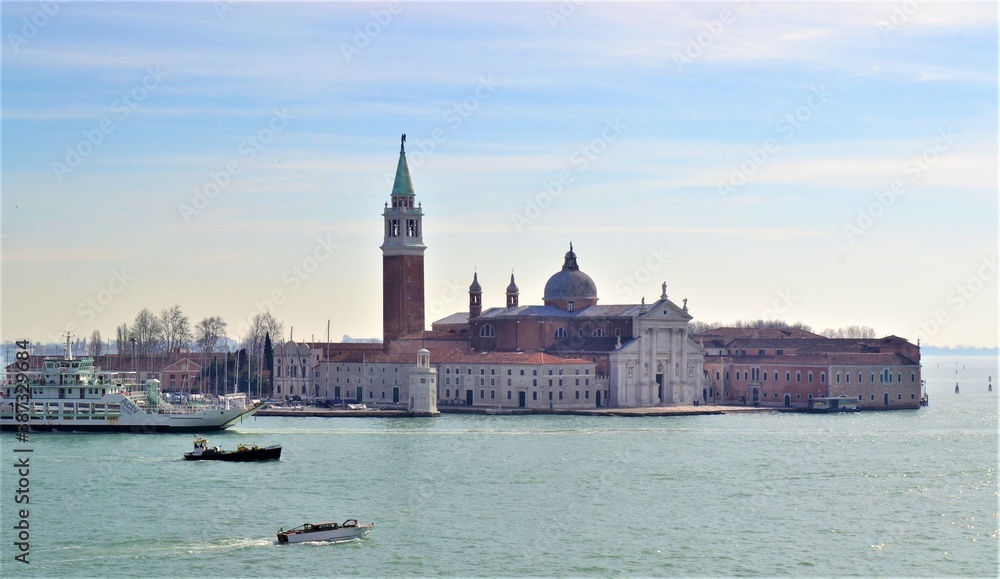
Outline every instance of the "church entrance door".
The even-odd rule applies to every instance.
[[[466,405],[473,405],[473,390],[469,389],[465,390]]]
[[[602,407],[602,393],[600,390],[596,391],[596,406],[598,407]]]
[[[526,407],[526,392],[524,391],[519,391],[518,394],[518,403],[519,407]]]
[[[399,388],[394,386],[393,391],[393,403],[398,403],[399,401]]]

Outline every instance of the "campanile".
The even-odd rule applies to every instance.
[[[401,147],[390,202],[385,203],[384,216],[384,238],[381,247],[383,258],[383,342],[386,350],[390,341],[406,334],[424,330],[424,273],[423,256],[426,248],[422,240],[422,209],[419,204],[415,204],[415,196],[405,156],[405,133],[401,139]]]

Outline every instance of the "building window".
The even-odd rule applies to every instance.
[[[812,383],[813,381],[813,372],[811,371],[809,372],[808,373],[808,382]]]
[[[483,399],[485,398],[485,390],[481,390],[480,393],[480,398]]]
[[[786,375],[785,380],[786,382],[790,382],[790,372],[787,372],[786,370]]]
[[[480,337],[495,337],[495,330],[491,324],[484,324],[480,329],[479,333]]]
[[[567,304],[567,311],[572,312],[573,312],[575,308],[574,301],[570,300]]]
[[[796,373],[796,382],[801,382],[801,373],[802,372],[798,371]]]
[[[567,337],[568,336],[567,331],[563,328],[557,328],[554,335],[555,339],[562,339]]]
[[[758,351],[758,355],[760,356],[764,356],[765,354],[765,350],[761,349]]]
[[[821,383],[825,383],[825,372],[821,372],[820,375],[820,381]]]
[[[598,328],[593,331],[592,336],[595,337],[606,337],[606,332],[602,329]]]
[[[621,336],[621,332],[620,328],[616,328],[615,331],[615,335],[616,337],[620,337]]]
[[[535,392],[532,392],[532,398],[533,400],[537,400],[537,396],[538,392],[537,391],[533,391]]]

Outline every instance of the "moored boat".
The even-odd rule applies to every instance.
[[[281,445],[273,445],[262,448],[255,444],[251,445],[240,444],[235,451],[226,451],[219,446],[209,447],[207,438],[196,437],[193,451],[184,454],[184,460],[214,460],[232,462],[248,462],[280,459]]]
[[[355,519],[348,519],[342,523],[330,522],[307,523],[286,531],[281,528],[277,534],[278,543],[293,543],[317,541],[339,541],[360,538],[368,534],[374,527],[375,523],[361,524]]]
[[[44,358],[40,370],[29,370],[27,363],[23,362],[23,368],[17,368],[7,375],[0,390],[0,430],[16,430],[26,424],[31,431],[112,431],[149,432],[201,432],[226,429],[257,412],[262,406],[247,403],[245,399],[226,399],[224,404],[172,404],[162,398],[159,380],[151,379],[141,385],[136,383],[135,373],[104,371],[94,365],[94,359],[89,357],[74,358],[68,337],[64,356]]]
[[[808,409],[809,412],[823,413],[838,412],[851,412],[858,411],[858,401],[856,398],[844,396],[839,396],[835,397],[816,397],[811,399]]]

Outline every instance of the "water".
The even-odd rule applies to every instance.
[[[654,418],[444,416],[436,419],[256,418],[210,439],[232,449],[238,441],[284,445],[281,462],[238,464],[182,461],[192,439],[190,435],[32,434],[30,480],[30,566],[14,561],[15,490],[13,433],[3,433],[1,575],[60,577],[95,576],[212,577],[247,576],[798,576],[996,576],[998,567],[997,392],[987,392],[987,376],[999,377],[996,358],[927,358],[923,360],[931,406],[922,410],[832,415],[771,414]],[[312,519],[376,521],[377,528],[364,540],[338,544],[277,545],[274,532]]]

